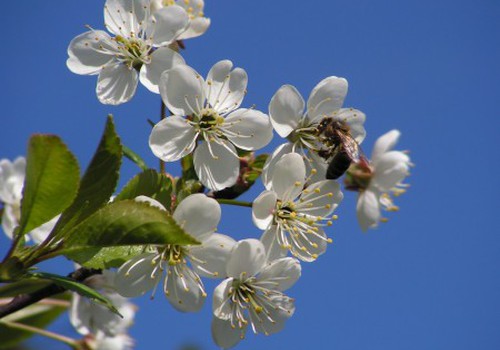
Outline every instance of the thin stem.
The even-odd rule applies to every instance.
[[[240,201],[229,199],[216,198],[217,202],[221,204],[225,204],[239,206],[248,207],[252,207],[253,203],[252,202]]]
[[[166,106],[163,102],[163,99],[161,102],[160,117],[160,121],[164,120],[166,117]],[[160,158],[159,169],[160,167],[160,172],[161,174],[165,174],[166,171],[165,166],[165,162],[161,159]]]
[[[16,322],[0,321],[0,324],[13,329],[17,329],[26,331],[30,332],[50,338],[64,343],[74,348],[78,346],[77,340],[72,338],[67,337],[53,332],[20,323]]]
[[[40,301],[35,304],[39,305],[43,305],[52,306],[63,307],[67,308],[70,306],[70,302],[65,300],[57,299],[52,299],[48,298]],[[0,298],[0,305],[4,305],[10,303],[15,298]]]

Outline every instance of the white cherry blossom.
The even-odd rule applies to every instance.
[[[113,337],[123,333],[132,325],[136,310],[136,306],[117,293],[114,287],[114,281],[115,273],[111,271],[105,270],[102,275],[95,275],[88,278],[84,281],[85,284],[97,290],[111,301],[123,317],[112,312],[107,308],[73,292],[69,313],[70,321],[78,333],[85,335],[102,333],[108,337]]]
[[[213,199],[209,198],[203,194],[193,194],[184,199],[178,206],[173,214],[173,218],[186,232],[199,241],[202,245],[192,246],[169,245],[161,247],[157,247],[152,251],[147,252],[132,259],[121,266],[115,279],[116,288],[122,296],[133,297],[145,294],[148,290],[155,289],[161,281],[166,270],[163,286],[163,290],[167,298],[173,307],[182,312],[194,312],[200,310],[206,297],[205,289],[200,276],[211,278],[224,277],[226,261],[235,242],[231,237],[214,232],[221,218],[221,210],[219,204]],[[140,196],[136,200],[145,201],[165,210],[160,203],[148,197]]]
[[[233,68],[232,61],[224,60],[213,65],[205,81],[194,69],[186,65],[174,67],[161,75],[160,92],[164,102],[173,115],[161,121],[153,128],[149,141],[150,148],[157,157],[167,162],[178,160],[194,151],[194,167],[199,180],[207,187],[213,190],[221,190],[236,183],[239,173],[239,160],[236,148],[252,151],[262,148],[272,140],[272,127],[267,115],[254,109],[239,108],[246,92],[247,82],[247,74],[242,68]]]
[[[365,130],[363,124],[366,116],[361,111],[351,108],[342,108],[348,89],[347,79],[331,76],[318,83],[312,91],[306,104],[302,96],[293,85],[283,85],[273,96],[269,105],[269,114],[273,127],[281,137],[287,138],[287,142],[280,145],[267,160],[262,173],[262,179],[268,189],[271,185],[272,177],[270,171],[275,163],[285,154],[292,152],[300,153],[308,161],[307,165],[311,168],[316,169],[317,173],[312,179],[317,180],[324,179],[326,174],[327,162],[315,153],[323,147],[317,127],[323,118],[330,117],[335,121],[347,126],[352,136],[358,143],[362,142],[365,136]]]
[[[266,246],[268,261],[285,256],[288,250],[296,257],[301,260],[311,262],[326,251],[327,243],[331,242],[322,227],[332,225],[332,219],[331,215],[343,198],[339,184],[333,180],[322,180],[304,188],[307,182],[306,169],[303,158],[298,153],[291,153],[284,156],[274,164],[272,183],[269,190],[265,190],[254,200],[252,212],[253,220],[256,226],[264,230],[261,240]]]
[[[398,207],[393,204],[391,194],[397,196],[405,192],[406,184],[401,183],[409,174],[409,169],[412,164],[409,157],[405,152],[392,150],[400,137],[400,132],[397,130],[392,130],[381,136],[376,142],[373,149],[371,161],[367,163],[362,162],[352,166],[348,171],[346,178],[346,189],[359,191],[357,206],[357,213],[358,221],[363,231],[377,226],[380,221],[387,221],[381,215],[382,209],[389,211],[397,211]]]
[[[23,157],[18,157],[12,163],[7,159],[0,160],[0,200],[3,204],[3,212],[1,220],[4,233],[10,238],[12,238],[14,230],[19,224],[21,216],[21,201],[26,169],[26,159]],[[44,224],[34,229],[26,235],[27,238],[32,238],[34,242],[38,244],[45,240],[55,225],[60,216],[57,216]]]
[[[162,72],[180,64],[184,64],[184,59],[170,47],[189,26],[189,16],[182,6],[168,6],[152,13],[150,0],[107,0],[104,9],[105,26],[114,36],[109,35],[106,31],[92,29],[74,38],[68,48],[68,55],[67,66],[74,73],[84,75],[99,75],[96,90],[99,101],[105,104],[117,105],[129,101],[134,95],[139,81],[152,92],[159,93],[158,86],[160,76]]]
[[[189,25],[186,31],[179,35],[178,40],[182,40],[197,37],[205,33],[210,25],[210,19],[205,17],[204,12],[204,0],[152,0],[151,4],[154,11],[169,6],[177,5],[183,7],[188,14],[189,18]]]
[[[266,264],[266,254],[264,245],[260,241],[253,239],[246,239],[238,242],[235,246],[227,263],[226,271],[228,278],[216,287],[213,298],[213,307],[212,334],[216,344],[225,349],[235,346],[245,335],[247,326],[250,325],[254,333],[272,334],[284,329],[285,321],[292,316],[295,310],[294,299],[286,296],[283,292],[293,286],[301,274],[301,266],[297,259],[288,257],[279,259]]]
[[[129,335],[125,333],[121,333],[114,336],[109,336],[100,331],[95,334],[90,334],[86,335],[82,341],[88,349],[97,350],[132,350],[135,344],[133,339]]]

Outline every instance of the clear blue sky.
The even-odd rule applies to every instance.
[[[400,149],[409,149],[416,165],[408,182],[412,185],[408,193],[397,200],[402,211],[390,216],[390,222],[364,235],[355,222],[355,194],[349,193],[338,213],[340,218],[330,233],[335,242],[316,263],[303,265],[303,277],[289,293],[297,299],[297,311],[283,332],[269,337],[249,336],[237,349],[324,349],[347,350],[498,349],[500,345],[500,240],[498,218],[500,192],[498,187],[499,161],[500,2],[492,0],[445,0],[393,1],[381,0],[265,1],[207,0],[206,13],[213,21],[207,35],[187,42],[186,61],[204,75],[217,60],[229,58],[249,73],[249,92],[244,103],[266,111],[270,98],[282,84],[291,83],[306,96],[316,83],[330,74],[348,78],[350,86],[346,104],[366,112],[368,136],[362,147],[369,153],[375,138],[394,127],[402,130]],[[102,1],[10,1],[2,5],[0,20],[3,26],[0,62],[1,91],[0,95],[1,117],[0,157],[12,158],[25,153],[27,138],[36,131],[61,135],[85,167],[98,140],[106,114],[113,113],[124,143],[142,155],[152,167],[158,165],[147,145],[149,130],[146,118],[158,119],[160,99],[141,86],[131,103],[116,107],[101,105],[94,94],[96,78],[73,75],[66,67],[66,48],[71,39],[85,30],[84,23],[102,29]],[[131,329],[140,349],[179,349],[184,344],[197,344],[203,349],[214,349],[210,336],[210,303],[198,314],[178,314],[159,293],[155,301],[141,300],[136,325]],[[261,235],[251,223],[250,211],[244,208],[224,208],[220,231],[238,238]],[[64,349],[45,340],[30,343],[34,349]],[[122,183],[138,169],[125,160]],[[72,264],[45,267],[66,274]],[[69,331],[67,319],[54,325],[55,330]],[[6,251],[7,238],[0,236],[0,252]],[[247,199],[257,195],[262,188],[260,183]]]

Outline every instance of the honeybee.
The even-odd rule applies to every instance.
[[[325,117],[320,123],[317,128],[319,137],[323,146],[327,146],[317,152],[319,156],[329,162],[326,174],[326,179],[337,179],[345,173],[351,164],[366,160],[358,143],[351,135],[349,126],[345,123],[341,121],[336,121],[331,117]]]

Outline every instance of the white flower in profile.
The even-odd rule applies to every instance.
[[[235,146],[243,150],[253,151],[261,148],[268,144],[272,138],[272,129],[268,116],[262,112],[252,109],[239,108],[246,92],[247,82],[247,74],[242,68],[232,69],[233,65],[230,60],[223,60],[213,65],[205,81],[194,69],[186,65],[177,66],[163,73],[160,84],[160,92],[165,105],[172,111],[173,115],[161,121],[153,128],[149,141],[152,152],[159,158],[167,162],[178,160],[194,151],[194,168],[199,179],[206,187],[217,191],[234,185],[238,179],[240,162]]]
[[[256,226],[264,230],[261,240],[265,245],[269,261],[285,256],[288,250],[296,257],[301,260],[311,262],[326,251],[327,243],[331,242],[322,227],[332,225],[332,219],[331,215],[343,198],[339,184],[333,180],[323,180],[312,184],[304,188],[308,180],[306,176],[306,167],[302,156],[296,153],[289,153],[273,164],[271,183],[270,189],[262,192],[253,203],[252,217]]]
[[[83,335],[94,334],[101,332],[108,337],[113,337],[124,332],[132,325],[136,310],[136,306],[117,293],[114,287],[114,282],[115,272],[106,270],[100,275],[95,275],[86,279],[84,283],[92,288],[97,290],[111,301],[123,317],[112,312],[107,308],[75,293],[73,293],[69,312],[70,322],[73,325],[77,332]]]
[[[199,241],[201,245],[192,246],[184,245],[168,245],[154,248],[154,250],[140,255],[123,264],[119,269],[115,281],[118,292],[124,296],[131,297],[139,296],[156,287],[160,283],[166,269],[163,290],[167,298],[173,307],[182,312],[194,312],[200,310],[206,297],[206,293],[200,276],[211,278],[223,277],[225,273],[225,265],[235,241],[231,238],[225,235],[214,233],[221,217],[221,210],[218,202],[202,194],[194,194],[185,198],[177,207],[173,215],[176,222],[190,235]],[[151,198],[140,196],[136,200],[148,202],[161,209],[165,210],[161,204]]]
[[[397,196],[405,192],[406,185],[401,182],[409,175],[409,169],[412,164],[409,157],[405,152],[392,150],[400,137],[400,132],[397,130],[392,130],[380,137],[376,142],[373,149],[370,164],[361,162],[351,167],[348,171],[346,178],[346,189],[359,191],[357,206],[357,213],[358,221],[363,231],[377,226],[380,221],[386,221],[381,216],[381,210],[384,209],[388,211],[397,211],[398,207],[393,204],[391,194]]]
[[[146,88],[155,93],[159,93],[158,88],[159,79],[162,72],[169,69],[178,64],[184,64],[184,59],[168,46],[176,41],[189,25],[189,16],[181,6],[169,6],[152,13],[150,0],[107,0],[104,9],[105,27],[115,36],[113,37],[104,31],[92,29],[74,38],[68,48],[68,55],[67,66],[74,73],[84,75],[99,75],[96,89],[97,97],[101,103],[115,105],[127,102],[134,96],[139,79]]]
[[[282,258],[267,264],[265,248],[260,241],[253,239],[245,239],[236,244],[227,263],[227,278],[216,287],[213,298],[213,306],[212,335],[216,344],[225,349],[235,346],[244,336],[248,325],[250,325],[254,333],[272,334],[284,329],[285,321],[292,316],[295,310],[294,299],[286,296],[283,292],[293,286],[301,274],[301,267],[298,260],[290,257]]]
[[[10,238],[12,238],[14,230],[19,224],[21,216],[21,202],[26,170],[26,161],[24,157],[18,157],[12,163],[7,159],[0,160],[0,202],[3,202],[2,226],[4,233]],[[58,215],[46,223],[34,229],[28,233],[27,237],[31,237],[36,244],[41,243],[50,234],[59,217]]]
[[[295,87],[291,85],[283,85],[273,96],[269,105],[269,115],[273,126],[277,133],[288,141],[280,145],[267,160],[262,173],[262,179],[269,187],[272,182],[272,175],[270,171],[275,163],[285,154],[293,152],[301,154],[308,162],[308,166],[317,170],[315,180],[324,179],[328,163],[316,154],[323,146],[317,129],[321,121],[326,117],[331,117],[333,121],[341,123],[349,130],[352,137],[360,144],[363,140],[366,133],[364,127],[365,115],[361,111],[351,108],[342,108],[348,89],[347,79],[331,76],[318,83],[311,92],[306,106],[304,99]]]
[[[179,35],[178,40],[182,40],[197,37],[205,33],[210,25],[210,19],[205,17],[204,12],[204,0],[152,0],[151,6],[152,4],[153,11],[169,6],[177,5],[183,7],[188,14],[189,18],[189,25],[186,31]]]

